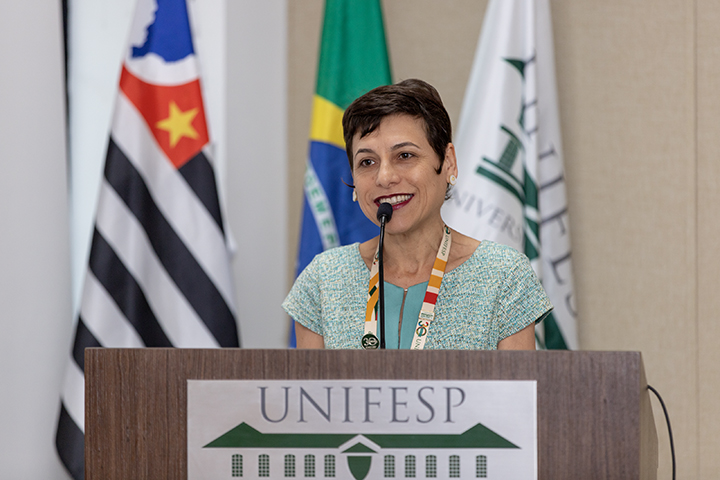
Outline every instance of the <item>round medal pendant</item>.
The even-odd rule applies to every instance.
[[[379,341],[377,337],[372,333],[368,333],[363,336],[361,340],[361,344],[364,349],[377,349],[379,346]]]

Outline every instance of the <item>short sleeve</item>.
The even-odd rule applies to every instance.
[[[296,280],[288,295],[282,304],[282,307],[291,318],[319,335],[323,335],[322,320],[321,291],[318,278],[317,265],[317,256],[301,273]]]
[[[514,258],[514,264],[506,276],[502,294],[499,300],[498,312],[501,323],[499,334],[499,340],[506,338],[533,323],[538,323],[544,319],[553,307],[548,297],[525,255],[519,254]]]

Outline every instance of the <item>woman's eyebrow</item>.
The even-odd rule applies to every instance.
[[[405,141],[407,142],[402,142],[392,146],[390,151],[395,151],[403,148],[410,147],[414,147],[419,149],[420,147],[414,143],[409,141]],[[353,158],[360,154],[366,153],[375,154],[375,152],[373,149],[365,147],[366,148],[361,148],[356,151]]]
[[[402,142],[395,145],[391,148],[392,151],[404,148],[410,146],[417,148],[421,148],[420,147],[412,142],[408,141],[404,142]]]
[[[367,153],[374,154],[375,152],[373,149],[369,148],[360,148],[354,153],[353,158],[357,157],[360,154]]]

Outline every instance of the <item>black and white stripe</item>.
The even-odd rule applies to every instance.
[[[178,170],[182,175],[217,223],[219,228],[224,231],[214,172],[210,163],[205,153],[201,151]]]
[[[212,166],[205,153],[200,152],[178,170],[170,162],[155,141],[138,111],[121,93],[118,98],[112,132],[108,148],[78,321],[62,393],[62,402],[56,442],[61,459],[75,479],[84,479],[83,459],[84,427],[84,349],[90,347],[136,348],[143,347],[177,347],[206,348],[239,346],[233,297],[229,255]]]

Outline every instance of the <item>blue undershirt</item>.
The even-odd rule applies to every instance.
[[[422,306],[428,284],[425,282],[409,287],[406,294],[403,288],[384,282],[385,294],[385,339],[386,349],[410,349],[415,329]],[[402,323],[402,330],[398,339],[401,309],[403,314]]]

